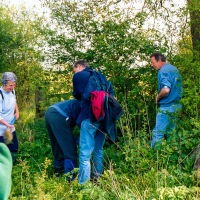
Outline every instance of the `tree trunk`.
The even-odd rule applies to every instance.
[[[194,159],[194,164],[193,169],[195,172],[196,177],[199,181],[200,179],[200,143],[199,143],[194,151],[191,155],[191,158]]]
[[[199,60],[200,58],[200,1],[198,0],[187,0],[188,7],[190,15],[190,20],[191,26],[190,24],[191,29],[192,41],[193,45],[193,49],[196,56],[196,59]]]
[[[38,88],[35,92],[35,99],[36,113],[36,118],[42,118],[44,115],[44,113],[41,108],[41,103],[42,97],[41,88]]]

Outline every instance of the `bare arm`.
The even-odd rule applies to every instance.
[[[7,128],[12,128],[14,126],[9,124],[3,119],[2,120],[1,118],[0,123],[4,124]]]
[[[15,110],[15,114],[14,114],[16,118],[16,121],[19,117],[19,109],[17,104],[16,102]]]
[[[160,92],[156,97],[156,104],[159,104],[159,101],[164,97],[168,95],[170,91],[170,88],[162,88]]]

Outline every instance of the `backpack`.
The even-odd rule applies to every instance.
[[[106,79],[105,75],[103,75],[100,71],[90,70],[90,77],[83,95],[86,99],[91,101],[90,116],[90,121],[93,123],[97,121],[102,122],[102,124],[100,128],[102,132],[103,132],[107,133],[110,137],[111,140],[115,141],[117,133],[116,122],[122,115],[124,113],[123,109],[120,104],[114,97],[114,90],[111,82]],[[99,106],[102,111],[103,111],[99,117],[98,120],[95,116],[94,110],[93,108],[97,109],[97,105],[92,105],[95,103],[92,99],[94,94],[96,95],[96,99],[98,104],[102,104],[100,105]],[[100,98],[101,100],[102,98],[102,102],[98,102]]]
[[[112,86],[112,83],[106,79],[105,75],[104,75],[99,71],[101,70],[96,71],[91,69],[92,70],[88,70],[90,73],[90,77],[88,81],[87,85],[84,92],[83,97],[88,100],[89,100],[91,96],[91,92],[96,91],[104,91],[114,96],[114,90]]]

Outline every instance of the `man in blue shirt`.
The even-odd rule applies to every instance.
[[[182,81],[181,76],[177,68],[174,66],[166,62],[166,59],[164,55],[160,53],[155,53],[150,56],[150,60],[152,67],[156,70],[158,70],[158,94],[156,97],[156,104],[160,106],[159,110],[156,117],[156,124],[154,129],[153,130],[153,136],[152,140],[151,147],[154,148],[156,142],[161,142],[165,134],[167,137],[167,130],[171,130],[175,128],[175,116],[178,111],[180,111],[181,107],[180,100],[182,97]]]
[[[45,121],[47,130],[50,138],[52,150],[54,158],[54,164],[55,172],[60,173],[62,173],[64,167],[64,173],[66,174],[70,172],[76,167],[77,163],[77,138],[74,136],[73,131],[74,126],[75,127],[77,118],[81,108],[80,103],[80,101],[76,100],[65,100],[67,101],[60,102],[53,105],[48,108],[45,114]]]

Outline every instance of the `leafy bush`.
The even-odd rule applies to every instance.
[[[105,167],[104,172],[97,185],[88,182],[83,185],[79,185],[77,178],[73,182],[69,183],[66,181],[65,176],[57,177],[53,170],[53,159],[51,151],[50,142],[44,124],[44,120],[33,120],[25,125],[22,131],[19,131],[20,135],[20,149],[17,162],[13,169],[12,177],[13,181],[10,199],[78,199],[82,200],[91,199],[145,199],[197,199],[199,190],[198,186],[199,182],[196,175],[192,172],[193,161],[189,156],[191,148],[194,144],[194,140],[188,141],[189,136],[182,123],[177,128],[178,132],[172,132],[169,141],[165,141],[155,149],[150,149],[149,135],[145,129],[138,130],[136,134],[132,133],[131,129],[128,125],[124,127],[124,122],[130,121],[123,117],[118,124],[122,134],[118,141],[114,143],[107,141],[105,145]],[[198,134],[197,128],[200,124],[196,122],[192,125],[194,130]],[[27,132],[31,137],[30,141],[26,141],[25,136]]]

